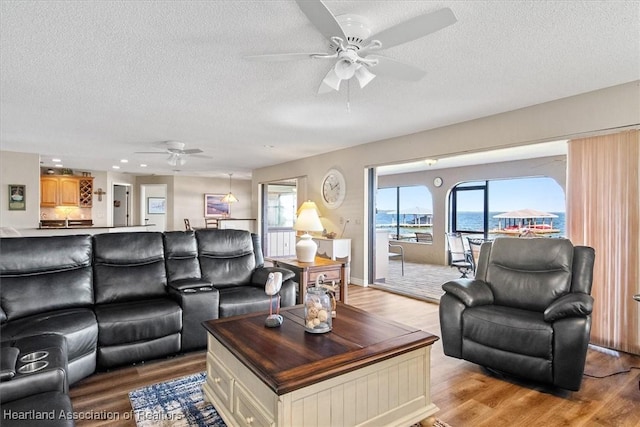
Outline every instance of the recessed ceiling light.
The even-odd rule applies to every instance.
[[[121,159],[120,162],[123,163],[128,163],[128,160],[126,159]]]
[[[436,159],[425,159],[424,161],[427,165],[431,166],[437,163],[438,160]]]
[[[61,164],[55,164],[55,167],[63,167],[63,165]]]
[[[143,168],[148,166],[146,165],[148,164],[140,164],[140,167],[144,167]]]
[[[52,162],[56,163],[60,163],[62,160],[58,158],[54,158],[53,157]]]
[[[112,168],[115,169],[120,169],[120,166],[116,165],[113,165]]]

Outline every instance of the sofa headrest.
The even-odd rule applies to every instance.
[[[167,259],[176,259],[193,258],[197,257],[198,251],[197,244],[194,231],[172,231],[172,232],[164,232],[165,255]]]
[[[2,254],[0,265],[0,276],[4,277],[49,272],[71,270],[91,266],[92,252],[91,235],[73,235],[71,236],[58,236],[36,237],[6,238],[0,239],[0,250]]]
[[[112,233],[98,234],[93,236],[94,246],[94,258],[96,263],[115,265],[136,265],[154,262],[164,259],[164,250],[162,233],[158,232],[140,232],[130,233],[125,232],[121,233]]]
[[[196,230],[196,235],[198,247],[198,251],[200,255],[212,258],[235,258],[253,254],[253,243],[250,232],[245,230],[222,229]]]

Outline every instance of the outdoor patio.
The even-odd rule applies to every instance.
[[[451,279],[459,278],[461,274],[456,268],[448,266],[414,263],[405,261],[404,266],[404,275],[402,275],[402,261],[398,258],[389,259],[388,276],[385,283],[376,283],[369,286],[379,289],[415,298],[432,302],[439,302],[440,298],[444,293],[441,288],[442,284]]]

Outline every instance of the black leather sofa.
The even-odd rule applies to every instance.
[[[441,298],[439,309],[443,347],[446,355],[464,359],[504,373],[569,390],[579,390],[581,384],[589,341],[593,303],[591,293],[595,253],[592,247],[574,246],[569,240],[552,238],[497,238],[494,242],[484,243],[481,247],[475,279],[458,279],[442,284],[446,294]]]
[[[209,229],[183,232],[144,232],[44,237],[0,238],[0,347],[19,349],[17,370],[26,364],[19,361],[26,354],[48,346],[54,354],[64,354],[63,366],[56,362],[36,373],[7,375],[0,384],[1,409],[22,408],[38,402],[37,394],[50,393],[51,399],[40,400],[58,402],[59,409],[71,410],[66,393],[69,386],[99,370],[109,369],[124,365],[206,347],[206,332],[201,323],[206,320],[258,311],[268,311],[270,301],[263,288],[271,271],[282,271],[281,305],[285,307],[296,304],[297,284],[293,281],[294,273],[282,268],[265,267],[259,237],[246,231]],[[28,384],[61,369],[65,380],[52,386],[34,387],[28,394],[14,392],[17,383]],[[52,334],[63,338],[63,344],[51,345]],[[58,420],[51,425],[69,425],[67,420]],[[12,420],[3,418],[3,425],[10,425]]]

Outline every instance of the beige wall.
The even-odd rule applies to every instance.
[[[307,177],[307,197],[320,202],[320,182],[325,172],[330,168],[335,167],[344,173],[347,184],[346,199],[340,208],[332,211],[319,204],[324,221],[338,230],[340,217],[352,219],[343,236],[352,238],[352,257],[351,274],[353,283],[365,283],[365,272],[367,268],[367,249],[368,245],[365,218],[367,201],[365,195],[365,171],[367,167],[430,157],[442,157],[465,153],[562,139],[640,123],[640,81],[629,83],[471,121],[409,135],[371,143],[256,170],[253,174],[254,214],[258,214],[257,194],[259,190],[258,184],[287,178],[303,176]]]

